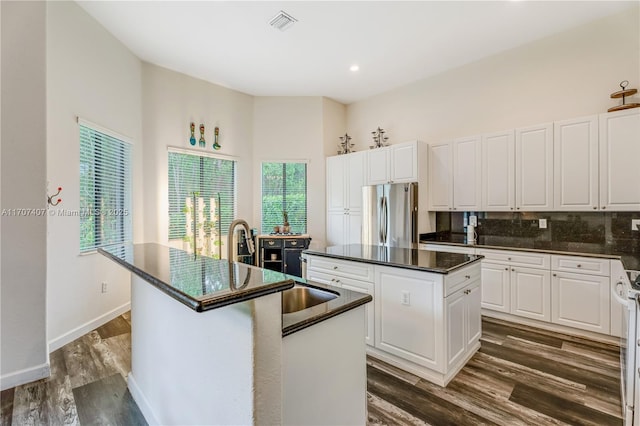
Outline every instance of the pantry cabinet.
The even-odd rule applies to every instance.
[[[640,157],[640,112],[636,110],[626,110],[617,112],[600,115],[599,128],[599,154],[600,176],[600,209],[604,210],[625,211],[640,211],[640,185],[634,183],[640,182],[640,168],[638,164]]]
[[[327,245],[334,245],[356,243],[361,243],[362,211],[362,188],[364,181],[365,156],[363,152],[359,152],[338,156],[328,157],[326,161],[327,211]]]
[[[597,210],[599,198],[598,179],[598,115],[554,122],[554,210],[561,211],[574,211]]]

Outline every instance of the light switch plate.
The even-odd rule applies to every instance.
[[[401,296],[402,299],[401,302],[402,305],[410,306],[410,293],[407,291],[402,291]]]
[[[542,229],[546,229],[547,227],[547,219],[545,219],[541,218],[540,220],[539,218],[539,228]]]
[[[632,219],[631,229],[634,231],[636,231],[640,230],[638,227],[639,224],[640,226],[640,219]]]

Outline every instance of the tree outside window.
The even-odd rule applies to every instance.
[[[307,233],[307,166],[306,162],[262,162],[262,233],[272,233],[275,226],[283,226],[283,213],[287,212],[291,233]]]

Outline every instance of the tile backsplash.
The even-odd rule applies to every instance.
[[[606,245],[628,253],[640,253],[640,231],[631,231],[632,219],[640,219],[640,212],[474,212],[436,212],[436,230],[438,234],[464,234],[466,221],[469,215],[475,214],[478,219],[478,225],[476,231],[479,237],[491,238],[497,242],[500,238],[519,239],[541,242],[558,242]],[[539,226],[539,219],[547,219],[547,228],[542,230]]]

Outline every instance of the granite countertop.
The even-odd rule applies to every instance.
[[[197,256],[181,250],[157,244],[149,243],[130,245],[116,245],[98,249],[99,252],[142,278],[168,295],[197,312],[201,312],[252,299],[265,295],[286,290],[297,284],[321,289],[336,294],[336,298],[304,310],[282,315],[282,335],[286,336],[372,301],[371,295],[356,292],[309,281],[271,270],[263,269],[242,263],[230,263],[226,260],[218,260],[204,256]]]
[[[323,249],[307,249],[303,253],[313,255],[380,265],[445,274],[480,260],[482,256],[430,251],[406,248],[373,246],[356,244],[344,245],[327,247]]]
[[[225,260],[218,260],[208,257],[191,254],[181,250],[153,243],[108,246],[97,251],[136,274],[168,295],[196,311],[201,312],[248,300],[294,287],[294,280],[282,273],[258,268],[242,263],[230,263]]]
[[[370,302],[373,300],[371,295],[357,292],[337,287],[322,284],[317,282],[305,280],[298,277],[293,277],[298,284],[331,292],[337,295],[338,297],[329,301],[301,311],[284,314],[282,316],[283,337],[296,332],[320,322]]]
[[[614,246],[605,244],[535,240],[530,238],[524,238],[500,236],[479,236],[477,243],[472,245],[466,244],[466,236],[461,234],[446,234],[444,235],[429,235],[425,238],[421,238],[420,243],[427,244],[437,244],[461,246],[476,248],[498,249],[535,252],[564,255],[569,255],[615,259],[620,259],[627,270],[640,270],[640,254],[625,252]]]

